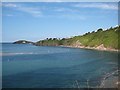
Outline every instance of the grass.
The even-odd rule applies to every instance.
[[[53,38],[48,39],[48,38],[44,40],[41,40],[37,42],[36,41],[36,45],[52,46],[65,45],[73,45],[73,46],[77,43],[78,45],[78,43],[84,46],[95,47],[96,47],[102,44],[107,48],[120,49],[120,38],[118,37],[120,33],[120,26],[119,26],[112,28],[112,27],[106,30],[100,29],[99,28],[96,32],[94,31],[90,33],[91,32],[89,32],[83,35],[79,36],[75,36],[71,38],[65,38],[61,39]]]

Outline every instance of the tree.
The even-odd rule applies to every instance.
[[[92,33],[95,33],[95,31],[92,31]]]
[[[96,31],[98,32],[103,31],[103,29],[101,28]]]
[[[53,38],[53,40],[57,40],[57,38]]]
[[[86,35],[90,34],[90,32],[89,32],[87,33],[83,34]]]
[[[65,38],[62,38],[62,40],[65,40]]]
[[[49,40],[52,40],[52,38],[49,38]]]
[[[110,29],[111,30],[113,30],[112,26]]]
[[[87,33],[90,34],[90,32]]]
[[[45,39],[48,40],[48,38]]]

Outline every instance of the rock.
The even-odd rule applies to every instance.
[[[106,50],[106,49],[102,43],[101,46],[100,44],[97,48],[96,46],[96,49],[101,50]]]

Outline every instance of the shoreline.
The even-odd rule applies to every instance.
[[[119,84],[120,86],[119,75],[119,70],[115,70],[114,72],[108,73],[106,75],[103,79],[100,85],[100,88],[118,88]]]
[[[103,51],[107,51],[120,52],[118,49],[107,48],[99,46],[97,47],[91,47],[87,46],[89,47],[81,46],[71,46],[59,45],[62,47],[75,48],[85,49],[94,50]]]

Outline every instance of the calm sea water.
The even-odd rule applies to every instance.
[[[2,57],[3,83],[3,87],[6,88],[55,88],[72,88],[83,87],[87,87],[87,81],[89,81],[89,86],[92,87],[96,87],[100,85],[102,79],[106,74],[111,72],[117,69],[118,57],[118,53],[116,52],[99,51],[95,50],[79,49],[72,48],[54,47],[40,46],[36,46],[28,44],[3,44],[3,48],[2,50],[3,54]]]

